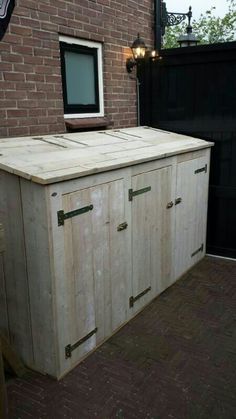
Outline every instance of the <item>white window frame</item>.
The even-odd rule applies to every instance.
[[[99,107],[100,111],[97,113],[92,113],[64,114],[64,118],[66,119],[83,118],[88,118],[103,117],[104,115],[104,101],[103,76],[102,53],[102,44],[98,42],[84,40],[84,39],[73,38],[68,36],[60,35],[59,38],[59,42],[63,42],[69,44],[75,44],[88,47],[89,48],[96,48],[97,50],[98,68],[98,80],[99,102]]]

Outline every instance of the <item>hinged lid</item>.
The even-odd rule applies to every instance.
[[[120,168],[173,155],[209,147],[214,144],[203,140],[148,127],[131,128],[93,132],[75,133],[68,133],[57,135],[0,139],[0,169],[17,175],[41,184],[49,184],[92,174]]]

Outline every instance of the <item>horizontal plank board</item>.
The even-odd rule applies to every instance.
[[[48,184],[96,173],[128,166],[147,161],[163,158],[176,154],[188,152],[212,146],[214,144],[198,139],[147,127],[137,127],[118,130],[65,134],[52,136],[0,139],[0,168],[8,172],[41,184]]]

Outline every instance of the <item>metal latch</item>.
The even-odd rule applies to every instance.
[[[98,329],[96,328],[89,333],[74,344],[73,345],[69,344],[65,347],[65,358],[67,359],[71,357],[72,355],[72,351],[73,351],[77,348],[82,344],[96,333]]]
[[[83,207],[79,209],[77,209],[66,213],[65,214],[63,210],[61,210],[57,212],[58,222],[58,226],[64,225],[64,220],[71,218],[78,215],[83,214],[93,209],[93,205],[88,205],[90,206]]]
[[[132,201],[134,196],[135,196],[151,191],[151,186],[150,186],[134,191],[133,189],[129,189],[128,193],[129,195],[129,201]]]
[[[204,248],[204,244],[202,243],[201,247],[196,250],[196,251],[191,254],[191,257],[193,257],[199,253],[199,252],[203,252]]]
[[[175,205],[177,205],[182,202],[182,198],[180,197],[175,200]]]
[[[193,173],[197,174],[203,172],[207,173],[207,163],[205,166],[194,171],[196,172]]]
[[[174,204],[173,201],[171,201],[167,204],[166,208],[168,209],[172,208]]]
[[[130,309],[132,307],[133,307],[135,302],[142,297],[151,290],[151,286],[149,287],[135,297],[131,296],[129,300]]]
[[[128,227],[128,223],[126,222],[121,223],[119,226],[118,224],[117,231],[121,231],[126,229]]]

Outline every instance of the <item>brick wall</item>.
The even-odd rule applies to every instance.
[[[103,42],[104,95],[105,113],[110,122],[110,127],[136,126],[136,82],[129,77],[125,67],[126,58],[132,53],[129,48],[139,31],[148,47],[153,48],[153,0],[38,0],[18,0],[6,33],[0,44],[0,137],[44,134],[65,132],[59,49],[59,34]]]

